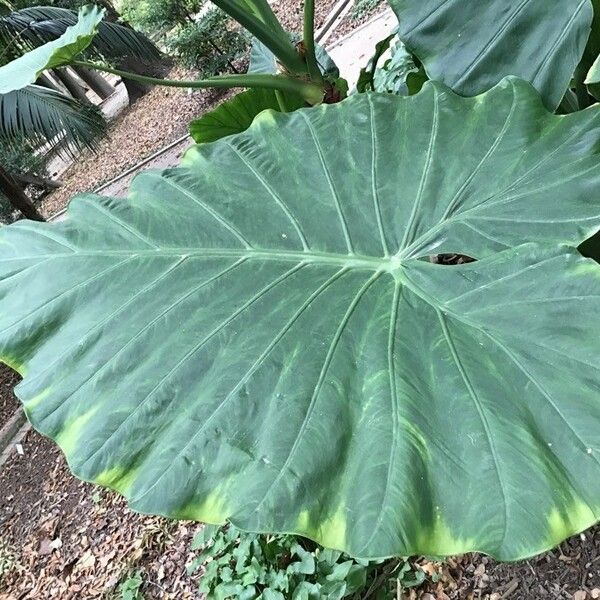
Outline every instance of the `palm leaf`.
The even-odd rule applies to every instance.
[[[72,155],[85,148],[94,149],[100,136],[105,130],[106,124],[100,112],[83,106],[74,99],[53,90],[36,85],[31,85],[0,96],[0,136],[10,140],[24,135],[34,143],[49,143],[52,150]]]
[[[0,47],[16,43],[23,51],[27,51],[60,37],[68,27],[74,25],[77,21],[77,13],[67,9],[43,6],[14,11],[10,15],[0,18]],[[111,58],[125,56],[132,56],[143,59],[159,58],[160,52],[156,46],[143,34],[123,25],[102,20],[98,27],[98,31],[90,47],[90,51],[96,58],[101,57]]]

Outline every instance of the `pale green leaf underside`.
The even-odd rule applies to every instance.
[[[591,0],[520,0],[513,2],[502,0],[489,0],[485,2],[474,0],[389,0],[399,19],[399,36],[406,45],[423,63],[430,78],[444,82],[459,94],[471,96],[484,92],[506,76],[514,75],[531,82],[541,94],[547,107],[552,110],[558,106],[568,87],[575,68],[581,59],[589,37],[593,14]]]
[[[588,84],[595,84],[600,83],[600,56],[598,56],[591,67],[586,76],[585,83]]]
[[[427,84],[417,97],[359,94],[342,103],[281,115],[264,111],[246,133],[190,149],[181,168],[138,175],[128,200],[83,196],[71,203],[66,221],[52,225],[21,223],[0,230],[0,348],[3,359],[25,375],[17,390],[35,427],[59,442],[77,476],[120,490],[135,510],[219,523],[228,519],[247,530],[296,532],[359,556],[450,554],[479,549],[506,560],[531,555],[596,522],[600,509],[600,380],[597,363],[600,267],[569,249],[598,229],[600,168],[595,151],[600,115],[596,108],[564,117],[549,116],[528,84],[509,79],[480,98],[460,99],[439,84]],[[450,268],[418,259],[434,252],[463,252],[481,260]]]
[[[68,64],[89,46],[96,33],[97,26],[103,18],[104,10],[95,6],[85,6],[80,9],[77,23],[69,28],[58,38],[39,47],[0,67],[0,94],[6,94],[12,91],[21,89],[35,82],[44,70],[63,66]]]

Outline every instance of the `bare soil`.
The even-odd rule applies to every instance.
[[[84,600],[96,598],[119,598],[118,585],[133,573],[140,573],[144,582],[141,591],[146,599],[187,600],[200,597],[197,591],[197,577],[188,577],[185,566],[190,558],[190,545],[194,535],[203,526],[196,523],[169,521],[165,519],[137,514],[128,509],[123,499],[116,494],[77,480],[71,476],[63,456],[55,444],[31,430],[22,442],[23,455],[14,452],[0,472],[0,600],[45,600],[53,597],[62,600]]]
[[[371,9],[361,13],[360,15],[354,15],[352,10],[348,13],[336,29],[334,35],[330,41],[337,40],[347,35],[368,21],[375,16],[389,8],[387,2],[381,1],[376,6]]]
[[[285,29],[291,33],[301,34],[303,25],[303,4],[302,0],[275,0],[271,4],[273,10]],[[325,19],[331,11],[337,0],[316,0],[315,5],[315,29],[319,29],[323,24]]]
[[[0,362],[0,430],[15,412],[19,406],[19,402],[16,398],[13,391],[14,386],[20,381],[20,376],[15,372]]]

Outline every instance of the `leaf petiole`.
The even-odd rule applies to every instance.
[[[298,94],[310,104],[319,104],[323,98],[324,90],[322,86],[283,75],[257,74],[238,74],[212,77],[196,80],[178,80],[162,79],[133,73],[86,61],[72,61],[73,65],[106,72],[146,84],[173,87],[199,89],[212,88],[264,88],[292,92]]]

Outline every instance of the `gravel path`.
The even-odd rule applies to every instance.
[[[62,209],[75,194],[90,191],[124,171],[187,132],[189,122],[217,104],[226,96],[228,92],[208,90],[199,90],[189,94],[186,89],[156,87],[111,123],[108,135],[102,140],[96,153],[86,151],[61,177],[64,184],[61,188],[44,199],[41,209],[44,216],[49,216]],[[195,73],[176,68],[168,76],[174,79],[194,79]]]

